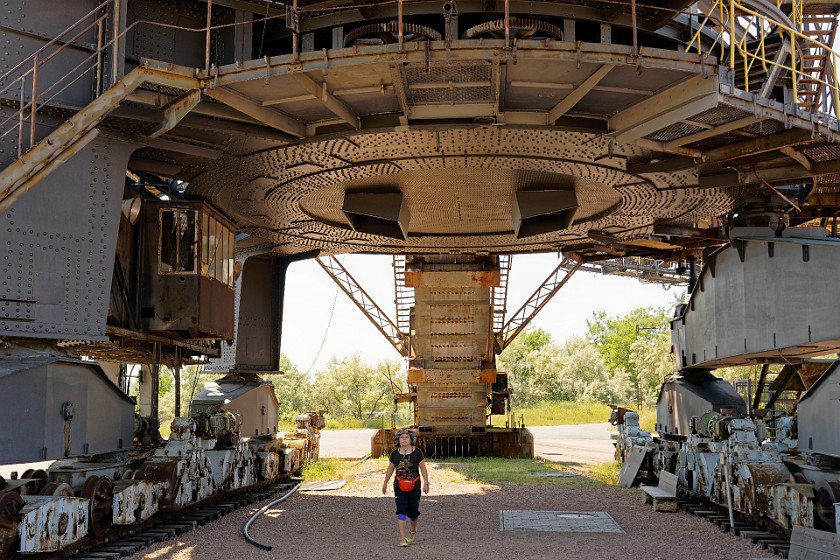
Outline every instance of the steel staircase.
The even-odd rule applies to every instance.
[[[501,331],[505,321],[507,300],[508,280],[512,262],[512,255],[498,255],[498,261],[500,272],[500,286],[492,288],[493,320],[493,332],[497,333]]]
[[[395,303],[397,315],[397,326],[400,332],[410,334],[410,319],[411,311],[415,303],[415,293],[414,288],[406,287],[405,284],[406,255],[393,255],[394,282],[395,294]]]

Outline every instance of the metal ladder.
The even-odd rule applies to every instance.
[[[407,259],[406,255],[393,255],[394,282],[395,294],[395,302],[397,317],[397,326],[400,332],[410,334],[410,319],[411,311],[415,303],[415,299],[414,288],[405,287],[405,272]]]
[[[820,45],[831,47],[835,42],[837,27],[837,7],[830,4],[805,4],[802,8],[801,32],[813,40],[804,47],[800,66],[802,74],[797,83],[797,104],[799,108],[815,112],[820,111],[828,113],[834,104],[834,100],[827,94],[826,81],[831,71],[831,50]]]
[[[512,260],[512,255],[498,255],[498,262],[500,270],[500,286],[492,288],[493,318],[493,332],[497,333],[501,332],[505,322],[508,287],[508,281]]]

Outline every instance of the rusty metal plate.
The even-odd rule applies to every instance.
[[[22,518],[18,526],[18,533],[21,553],[29,553],[50,552],[60,550],[88,535],[89,505],[91,501],[82,498],[34,496],[26,495],[24,499],[26,503],[21,513]]]

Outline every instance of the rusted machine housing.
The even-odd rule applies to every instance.
[[[838,430],[836,417],[826,412],[830,410],[838,410],[838,401],[840,394],[838,387],[840,383],[840,361],[835,361],[798,402],[798,436],[799,448],[802,452],[819,454],[840,459],[840,430]]]
[[[679,437],[684,438],[697,430],[691,423],[696,423],[705,414],[710,411],[734,417],[744,417],[747,412],[747,405],[731,384],[714,376],[707,371],[686,376],[668,376],[661,386],[657,402],[657,415],[656,430],[660,436],[667,438]]]
[[[0,363],[0,394],[16,395],[16,399],[6,399],[0,410],[0,423],[4,428],[0,433],[0,464],[35,462],[70,456],[82,456],[131,450],[133,446],[134,422],[134,402],[114,385],[96,363],[59,355],[41,355],[37,357],[22,357],[18,360],[6,360]]]
[[[235,413],[239,420],[239,431],[244,436],[258,436],[274,434],[277,430],[280,404],[274,392],[274,385],[253,374],[242,374],[232,373],[216,381],[206,383],[202,391],[195,397],[190,406],[190,415],[195,416],[201,412],[216,408]]]
[[[476,255],[424,255],[411,258],[405,268],[405,287],[414,289],[414,304],[410,320],[410,360],[408,374],[409,393],[397,396],[394,402],[411,402],[414,407],[414,427],[419,439],[418,445],[431,457],[474,456],[533,457],[533,437],[524,426],[514,427],[509,419],[506,427],[492,427],[488,421],[490,414],[505,414],[508,395],[505,375],[496,374],[493,328],[494,304],[493,289],[500,287],[501,275],[497,257]],[[373,435],[371,449],[373,456],[380,456],[393,449],[393,430],[383,429]]]
[[[142,205],[142,226],[143,246],[147,248],[141,262],[140,321],[142,330],[178,334],[194,339],[232,339],[234,335],[234,258],[235,230],[233,225],[205,203],[186,201],[148,201]]]

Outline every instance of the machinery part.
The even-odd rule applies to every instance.
[[[393,44],[398,43],[399,24],[395,21],[364,25],[352,31],[344,37],[344,46],[352,46],[358,44]],[[436,41],[441,39],[440,33],[428,27],[411,23],[405,23],[403,27],[403,42],[412,42],[428,40]]]
[[[250,517],[243,528],[243,535],[249,543],[263,550],[270,551],[272,547],[259,542],[252,538],[249,534],[249,529],[252,523],[260,516],[271,507],[284,501],[292,495],[300,485],[295,485],[291,490],[281,497],[267,504]]]
[[[509,20],[509,34],[511,39],[548,38],[562,40],[563,33],[560,28],[552,24],[537,19],[512,17]],[[505,20],[496,20],[474,26],[466,30],[463,35],[464,39],[489,38],[494,39],[504,39],[505,25]]]
[[[74,493],[73,489],[69,484],[65,483],[59,483],[51,495],[55,496],[74,497]]]
[[[834,503],[840,502],[840,481],[821,481],[816,484],[815,491],[815,528],[832,532],[836,532],[835,511]]]
[[[55,496],[74,497],[74,492],[71,486],[66,483],[49,482],[41,488],[39,495],[44,496]]]
[[[23,508],[25,503],[23,499],[19,494],[12,492],[0,492],[0,529],[12,527],[19,519],[20,512]]]
[[[126,469],[122,474],[120,477],[120,480],[132,480],[134,475],[135,471],[131,469]]]
[[[0,476],[0,491],[2,491],[5,487],[7,483],[4,477]]]
[[[112,496],[113,488],[113,482],[107,477],[93,476],[89,477],[86,481],[79,496],[90,500],[90,511],[89,515],[90,529],[93,534],[100,537],[105,535],[112,521],[112,514],[113,500]]]

